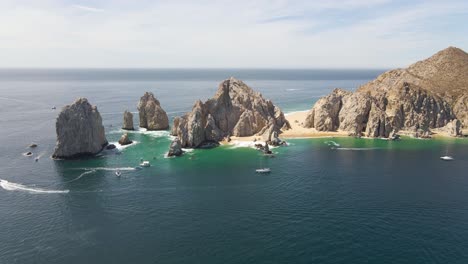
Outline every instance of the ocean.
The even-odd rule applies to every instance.
[[[342,138],[291,139],[288,146],[273,149],[276,158],[266,158],[254,149],[240,146],[222,146],[214,149],[189,151],[181,158],[164,158],[170,142],[169,131],[136,131],[129,134],[136,143],[119,151],[106,151],[94,158],[69,161],[55,161],[50,158],[55,144],[55,119],[63,105],[72,103],[77,97],[85,97],[100,110],[109,142],[116,142],[120,135],[124,109],[136,113],[136,104],[145,91],[151,91],[157,96],[170,119],[189,111],[197,99],[207,100],[216,92],[218,83],[231,76],[238,78],[280,106],[285,113],[310,109],[315,101],[337,87],[353,90],[378,76],[383,70],[170,69],[1,69],[0,74],[0,139],[0,263],[262,263],[468,263],[468,139],[443,139],[423,140],[404,138],[400,141]],[[32,142],[39,144],[32,158],[23,156]],[[273,172],[268,175],[255,174],[255,169],[261,166],[270,167]],[[153,166],[139,170],[135,169],[141,158],[150,161]],[[445,162],[438,158],[444,155],[454,155],[455,161]],[[117,169],[123,173],[119,179],[114,173]]]

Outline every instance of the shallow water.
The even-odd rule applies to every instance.
[[[105,72],[27,72],[11,75],[0,72],[0,108],[2,148],[0,155],[0,221],[0,263],[432,263],[467,263],[468,209],[466,196],[468,189],[468,143],[465,139],[384,141],[377,139],[330,138],[289,140],[289,147],[274,148],[275,158],[264,157],[251,148],[224,146],[209,150],[193,150],[178,158],[165,158],[170,140],[167,132],[132,132],[129,137],[137,143],[117,151],[105,151],[97,158],[75,161],[54,161],[50,159],[54,144],[54,119],[58,112],[49,108],[72,102],[76,96],[86,96],[102,113],[109,142],[115,142],[119,139],[122,113],[126,108],[135,112],[138,99],[146,89],[155,92],[171,118],[188,110],[197,98],[205,99],[214,94],[218,82],[233,73],[225,72]],[[379,72],[287,72],[264,72],[240,71],[238,76],[288,111],[308,109],[316,98],[327,93],[337,86],[352,89],[375,77]],[[22,156],[31,141],[39,144],[32,158]],[[151,161],[151,168],[135,169],[141,158]],[[272,173],[264,176],[254,172],[257,167],[271,167]],[[448,154],[457,158],[452,162],[441,161],[439,157]],[[117,169],[123,173],[121,177],[114,176]],[[33,162],[37,154],[41,156],[38,162]]]

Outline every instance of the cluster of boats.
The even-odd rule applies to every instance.
[[[266,174],[271,173],[271,169],[267,167],[263,167],[255,170],[256,173],[262,174]],[[151,166],[149,161],[144,161],[142,158],[140,161],[139,167],[136,167],[140,169],[144,167],[149,167]],[[455,159],[451,156],[446,156],[448,155],[440,157],[441,160],[448,161],[452,161]],[[118,170],[114,174],[118,177],[120,177],[122,173],[120,172],[122,171]]]

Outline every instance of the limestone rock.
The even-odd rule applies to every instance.
[[[174,156],[181,156],[183,153],[182,146],[180,140],[177,138],[171,142],[168,154],[169,157]]]
[[[126,110],[123,115],[123,124],[122,129],[127,130],[134,130],[133,118],[133,114],[130,112]]]
[[[149,130],[164,130],[169,128],[169,122],[168,117],[166,113],[162,108],[159,101],[155,98],[153,93],[147,91],[141,98],[138,105],[139,117],[139,123],[140,127],[145,128]]]
[[[134,142],[130,140],[128,134],[126,133],[122,135],[118,142],[120,145],[125,146],[123,145],[128,145],[133,143]]]
[[[450,47],[427,59],[416,63],[405,69],[398,69],[389,71],[379,76],[374,80],[362,86],[354,93],[336,89],[329,95],[318,100],[307,116],[304,127],[314,127],[320,131],[334,131],[338,129],[347,132],[352,135],[359,135],[363,132],[370,137],[389,137],[392,132],[396,133],[400,130],[413,131],[419,136],[430,137],[430,130],[444,127],[455,118],[461,121],[459,126],[455,123],[450,126],[454,134],[458,133],[456,128],[468,122],[468,58],[468,54],[457,48]]]
[[[447,133],[451,136],[457,137],[458,136],[462,136],[462,125],[460,120],[456,119],[455,119],[451,121],[446,125],[441,130]]]
[[[463,127],[468,127],[468,92],[467,94],[461,95],[454,103],[453,107],[453,111],[456,116],[461,122]]]
[[[98,154],[108,143],[105,134],[104,128],[102,124],[102,119],[96,107],[91,105],[86,98],[79,98],[72,104],[64,107],[59,114],[56,121],[56,128],[57,140],[55,150],[53,154],[53,158],[76,158],[81,156]]]
[[[334,131],[338,129],[339,125],[339,113],[341,109],[342,105],[342,101],[343,97],[351,95],[351,93],[341,89],[335,89],[331,94],[320,99],[316,103],[313,108],[309,113],[304,124],[304,127],[309,128],[314,128],[319,131]]]
[[[365,130],[367,123],[371,106],[371,99],[366,95],[354,93],[342,97],[342,107],[339,113],[339,129],[344,131],[348,131],[356,136],[361,136],[361,133]]]
[[[175,118],[172,129],[171,134],[179,138],[183,147],[199,147],[208,141],[213,143],[221,141],[228,136],[234,136],[241,137],[245,136],[262,135],[270,128],[278,132],[282,129],[289,129],[290,126],[282,111],[269,100],[264,99],[261,94],[254,91],[248,86],[241,81],[232,77],[220,83],[217,92],[214,97],[205,102],[197,101],[190,112],[183,116]]]

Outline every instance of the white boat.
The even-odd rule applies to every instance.
[[[150,167],[150,162],[148,161],[142,161],[140,164],[141,167]]]
[[[439,158],[442,160],[447,161],[452,161],[455,159],[451,156],[443,156]]]
[[[116,176],[119,177],[121,176],[121,174],[120,170],[117,170],[115,173]]]
[[[256,173],[270,173],[271,171],[271,169],[269,168],[259,168],[261,169],[256,169]]]

